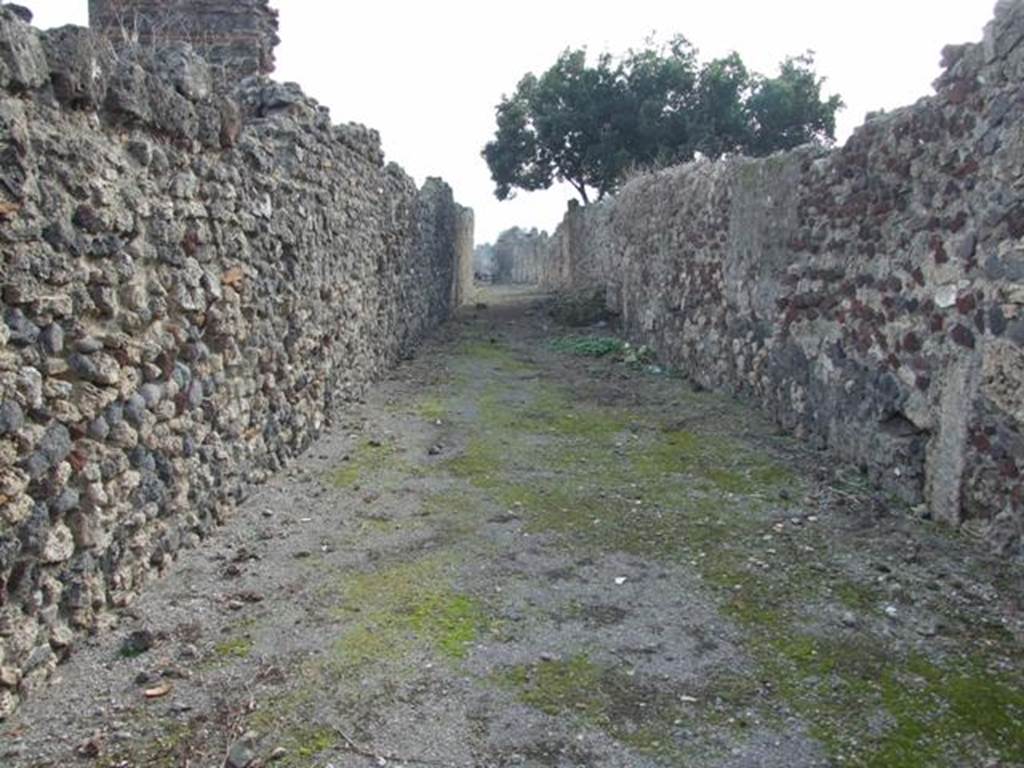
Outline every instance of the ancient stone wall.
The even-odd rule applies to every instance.
[[[459,216],[456,242],[458,249],[456,256],[458,267],[458,277],[454,283],[453,301],[455,306],[459,306],[471,300],[472,289],[474,284],[474,244],[475,217],[472,209],[463,208]]]
[[[184,45],[122,49],[72,26],[42,34],[0,7],[0,315],[0,718],[67,653],[79,634],[105,626],[108,608],[127,605],[150,575],[168,567],[180,548],[194,546],[257,484],[310,444],[339,407],[410,350],[425,331],[447,318],[460,291],[457,253],[465,262],[472,248],[471,214],[454,203],[451,190],[436,178],[419,190],[399,166],[385,165],[377,133],[357,125],[333,126],[328,113],[294,87],[255,77],[230,96],[212,91],[210,68]]]
[[[484,280],[489,281],[493,280],[495,268],[494,259],[494,246],[490,243],[485,243],[475,246],[473,254],[473,267],[474,277]]]
[[[495,283],[535,284],[540,282],[547,251],[548,235],[535,229],[529,231],[516,227],[500,234],[493,246],[491,257],[493,262],[493,279]]]
[[[759,400],[782,425],[864,468],[874,481],[936,518],[977,529],[1005,552],[1021,552],[1024,451],[1024,207],[1024,2],[1003,0],[981,44],[946,48],[936,95],[907,108],[870,119],[842,148],[830,152],[810,147],[760,160],[740,159],[685,165],[633,180],[610,202],[571,210],[549,245],[543,281],[555,287],[603,286],[630,335],[656,348],[662,358],[703,384]]]
[[[90,27],[103,33],[118,47],[137,45],[145,46],[181,42],[189,43],[212,64],[214,74],[232,82],[250,75],[271,73],[274,68],[274,48],[279,43],[277,11],[269,7],[268,0],[89,0]]]

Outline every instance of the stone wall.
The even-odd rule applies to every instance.
[[[1024,455],[1024,209],[1024,2],[1004,0],[980,44],[946,48],[936,94],[907,108],[872,118],[842,148],[829,152],[812,146],[761,160],[739,159],[682,166],[632,180],[612,201],[571,210],[549,245],[542,281],[551,287],[603,287],[630,335],[656,348],[662,358],[705,385],[755,399],[787,428],[863,468],[875,482],[940,520],[971,526],[1004,552],[1021,552]]]
[[[495,283],[535,284],[540,282],[547,252],[548,236],[546,232],[539,232],[535,228],[529,231],[516,227],[501,233],[494,244],[491,255],[493,273],[492,278]]]
[[[210,68],[186,46],[115,48],[86,30],[70,27],[41,33],[0,7],[0,315],[0,617],[0,718],[66,654],[80,633],[101,629],[110,619],[108,608],[128,605],[150,574],[167,568],[180,548],[195,546],[252,488],[310,444],[340,406],[412,349],[424,332],[447,318],[460,291],[457,255],[465,262],[472,248],[471,213],[455,204],[449,187],[433,178],[420,191],[397,165],[385,165],[377,133],[357,125],[333,126],[328,113],[293,86],[253,77],[230,96],[212,91]]]
[[[475,217],[472,209],[462,208],[458,219],[457,250],[456,258],[458,267],[458,277],[454,283],[453,303],[456,307],[471,301],[474,282],[474,241]]]
[[[473,254],[473,267],[474,277],[488,281],[492,281],[494,274],[494,246],[490,243],[480,244],[475,246]]]
[[[214,73],[232,82],[250,75],[271,73],[274,68],[274,49],[279,41],[277,11],[270,8],[267,0],[89,0],[90,28],[103,32],[117,47],[135,44],[145,46],[182,42],[189,43],[212,64]]]

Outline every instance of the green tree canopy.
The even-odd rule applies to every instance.
[[[730,152],[761,156],[809,142],[829,143],[834,140],[835,114],[843,105],[838,95],[822,100],[822,79],[815,75],[813,54],[787,58],[774,79],[750,73],[737,53],[700,65],[695,48],[682,36],[659,46],[652,44],[617,59],[605,53],[589,64],[585,49],[566,50],[543,76],[525,75],[512,95],[504,97],[496,109],[497,133],[483,150],[500,200],[511,197],[516,189],[529,191],[548,188],[557,181],[571,184],[586,204],[594,190],[598,199],[616,189],[629,169],[690,161],[698,152],[713,159]]]
[[[772,79],[754,78],[746,107],[751,123],[751,132],[745,148],[751,155],[762,156],[783,149],[789,149],[811,142],[829,142],[834,140],[836,112],[843,107],[842,99],[835,94],[822,102],[821,92],[822,80],[815,75],[813,54],[807,53],[801,56],[788,58],[780,65],[780,74]]]

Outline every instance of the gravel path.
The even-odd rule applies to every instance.
[[[782,435],[747,405],[693,388],[612,341],[608,328],[568,329],[552,321],[543,298],[504,290],[448,326],[411,361],[348,413],[300,462],[263,488],[200,550],[188,554],[126,612],[115,630],[82,643],[48,689],[35,695],[0,732],[0,762],[5,766],[446,766],[461,768],[492,766],[1024,766],[1024,580],[1021,567],[989,559],[969,537],[953,536],[868,490],[858,475]]]

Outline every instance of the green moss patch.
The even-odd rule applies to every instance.
[[[340,734],[332,728],[310,724],[293,724],[283,727],[282,722],[272,722],[265,718],[258,719],[264,721],[259,723],[274,732],[274,746],[283,748],[285,752],[283,756],[267,764],[283,768],[306,768],[311,765],[318,765],[314,759],[338,747],[342,740]]]
[[[456,591],[451,585],[452,569],[443,556],[434,557],[350,577],[342,587],[342,603],[337,612],[349,625],[334,646],[335,661],[343,668],[360,668],[380,663],[399,662],[418,646],[453,660],[463,659],[485,624],[485,614],[476,601],[469,596]]]
[[[1024,757],[1024,691],[982,666],[968,655],[937,664],[917,654],[895,655],[883,643],[868,636],[825,638],[790,632],[778,626],[754,640],[754,649],[765,671],[786,703],[811,723],[812,733],[824,743],[834,757],[852,765],[917,767],[998,764],[1020,764]]]
[[[187,762],[193,753],[192,742],[198,738],[197,728],[191,723],[170,723],[163,721],[158,724],[160,735],[144,745],[134,745],[129,752],[116,747],[99,759],[95,765],[105,768],[118,768],[125,765],[143,765],[154,768],[177,768]]]
[[[415,405],[415,412],[421,418],[432,423],[441,422],[447,419],[449,414],[449,409],[446,403],[441,397],[431,395],[421,398]]]
[[[500,683],[515,691],[522,702],[552,716],[564,715],[572,717],[582,724],[603,730],[617,740],[641,752],[668,756],[678,751],[678,740],[688,719],[678,696],[660,686],[648,685],[621,671],[596,664],[584,653],[563,661],[553,661],[513,667],[502,674]]]
[[[585,652],[566,659],[515,666],[500,672],[498,683],[515,692],[520,701],[548,715],[570,717],[583,726],[599,729],[626,746],[671,765],[687,765],[699,755],[715,751],[712,729],[707,726],[743,729],[746,725],[743,712],[760,696],[759,683],[753,678],[732,672],[716,672],[701,690],[684,692],[662,682],[648,681],[619,667],[598,664]]]
[[[534,370],[533,366],[519,358],[509,347],[495,340],[483,339],[467,339],[459,344],[456,350],[457,355],[465,361],[469,361],[486,364],[498,372],[507,373],[520,373]]]
[[[478,392],[478,422],[472,425],[465,453],[446,464],[449,471],[500,505],[517,509],[530,531],[554,533],[582,546],[690,562],[720,597],[723,613],[746,630],[757,686],[744,679],[730,689],[728,708],[757,708],[766,715],[782,706],[801,716],[835,759],[854,766],[910,766],[979,764],[979,755],[998,765],[1024,762],[1020,668],[1002,678],[990,669],[999,654],[966,647],[962,658],[928,662],[908,651],[895,652],[888,642],[865,631],[853,633],[835,627],[836,638],[822,638],[808,627],[818,618],[812,612],[826,604],[868,615],[878,611],[884,598],[873,585],[851,579],[830,563],[824,533],[789,527],[785,499],[802,499],[807,487],[785,463],[728,430],[727,416],[711,414],[709,399],[686,398],[690,428],[661,427],[672,414],[595,404],[570,391],[533,378],[493,381]],[[552,715],[570,713],[617,736],[655,732],[649,743],[671,744],[672,729],[660,721],[628,720],[618,726],[610,713],[609,690],[630,699],[624,682],[581,655],[568,661],[513,669],[505,678],[525,702]],[[611,340],[593,337],[558,340],[553,346],[562,353],[611,359],[617,353]],[[776,699],[774,706],[765,708],[763,689]],[[714,710],[699,716],[706,724],[715,721]],[[782,533],[773,529],[780,516],[786,526]]]
[[[372,479],[383,479],[397,483],[405,480],[424,476],[425,469],[407,460],[399,450],[395,443],[367,440],[357,446],[342,464],[327,475],[326,480],[327,484],[342,489],[356,487]]]
[[[454,475],[473,484],[501,505],[523,507],[531,530],[560,532],[602,549],[672,557],[746,531],[756,517],[743,518],[766,499],[777,499],[780,488],[800,485],[784,466],[728,438],[711,434],[655,430],[636,434],[630,428],[651,418],[647,414],[580,401],[568,390],[531,380],[515,387],[487,386],[478,398],[478,419],[462,454],[448,461],[445,467]]]
[[[757,496],[776,495],[782,487],[799,487],[798,481],[788,469],[762,453],[751,449],[734,439],[715,434],[678,430],[666,430],[658,434],[643,447],[636,451],[632,460],[639,475],[649,482],[667,481],[674,475],[686,476],[706,490],[736,495]]]
[[[479,495],[463,488],[451,488],[426,495],[422,504],[422,516],[429,519],[429,525],[446,540],[454,542],[473,534],[486,519],[486,503]]]
[[[223,641],[215,646],[214,651],[215,655],[221,659],[233,658],[240,659],[244,659],[251,655],[253,648],[253,643],[251,639],[243,637],[239,637]]]
[[[393,444],[374,441],[365,441],[359,445],[342,465],[330,473],[328,480],[330,484],[339,487],[346,488],[355,485],[369,473],[379,471],[389,463],[394,461],[397,450]]]

